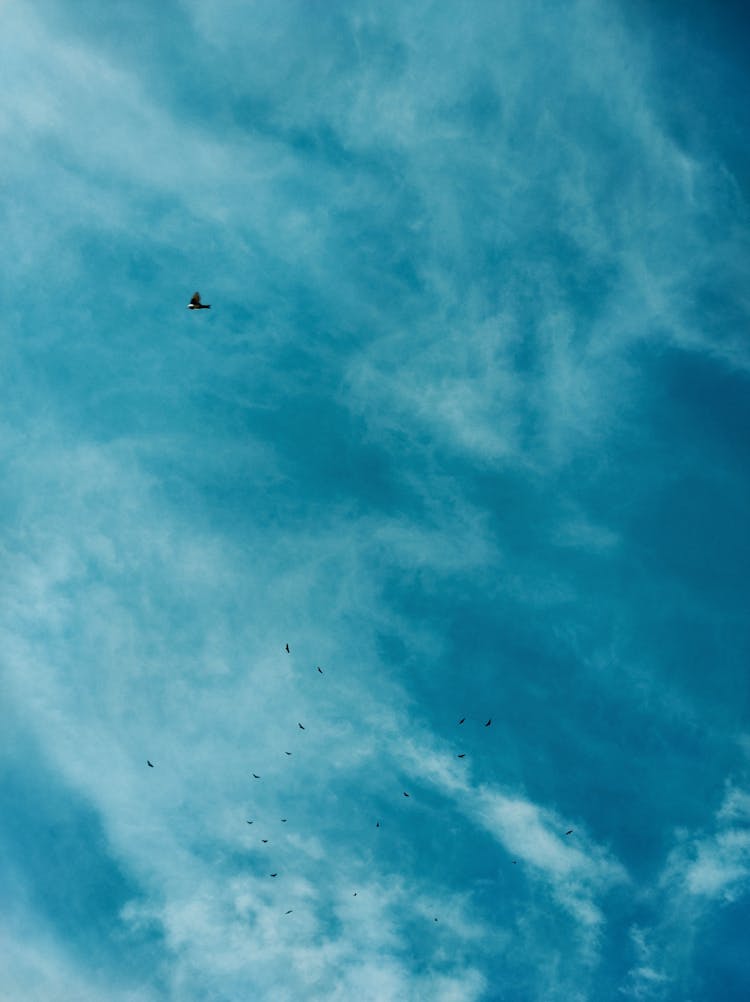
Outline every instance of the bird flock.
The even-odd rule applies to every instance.
[[[463,717],[457,721],[457,726],[464,725],[469,718]],[[262,776],[253,772],[250,774],[254,780],[261,780]],[[490,718],[482,725],[486,728],[490,727],[492,723],[492,718]],[[307,730],[303,722],[298,721],[298,728],[303,731]],[[279,871],[269,873],[269,878],[277,878],[279,875]],[[462,759],[466,758],[466,752],[456,754],[457,759]],[[270,840],[266,838],[260,838],[261,844],[270,844]],[[255,819],[246,819],[247,825],[254,825]],[[375,823],[375,829],[381,829],[381,823],[379,819]],[[569,836],[574,833],[574,829],[570,829],[565,832],[565,836]],[[410,793],[402,790],[404,798],[410,799]],[[287,642],[284,648],[287,654],[291,653],[290,648]],[[154,764],[147,758],[146,763],[150,768],[154,768]],[[317,666],[317,672],[323,675],[325,671],[319,666]],[[283,913],[285,916],[293,913],[293,909],[289,909]],[[288,823],[288,818],[280,818],[281,823]],[[285,756],[291,756],[293,752],[285,751]],[[513,859],[512,862],[516,866],[517,860]],[[436,916],[433,921],[438,922],[438,918]],[[355,890],[353,897],[358,896]]]

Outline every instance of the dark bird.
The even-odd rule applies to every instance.
[[[492,720],[490,717],[484,726],[488,728],[491,724]]]
[[[306,728],[302,725],[302,724],[298,722],[298,727],[303,730]]]
[[[153,764],[148,760],[147,761],[147,765],[152,768],[154,768]]]
[[[269,840],[265,839],[260,840],[264,843],[268,843],[268,841]]]
[[[293,912],[293,910],[289,910],[284,913],[285,915],[292,914]]]
[[[287,653],[290,653],[290,651],[288,643],[285,645],[285,649]]]
[[[355,892],[354,891],[353,896],[357,896],[357,892]]]
[[[324,673],[321,667],[319,667],[318,665],[317,670],[320,674],[324,674]]]
[[[514,860],[511,862],[515,865],[518,863],[516,862],[518,861]]]
[[[283,819],[281,819],[282,824],[287,822],[287,819],[285,818]]]
[[[434,919],[434,922],[438,922],[438,918],[436,916]]]
[[[403,796],[408,798],[410,796],[406,791],[405,793],[404,791]]]
[[[572,834],[574,830],[571,829],[565,833],[566,836]]]
[[[254,822],[251,820],[247,820],[248,825],[249,824],[253,824]]]
[[[259,779],[261,778],[260,776],[256,774],[252,774],[253,778]]]
[[[201,301],[199,292],[195,292],[188,305],[188,309],[194,310],[199,309],[207,309],[211,308],[210,304],[202,304]]]
[[[288,756],[291,756],[292,754],[291,752],[287,751],[284,753]]]
[[[379,828],[380,826],[380,822],[378,822],[380,821],[376,822],[376,828]]]
[[[272,877],[277,877],[278,875],[277,873],[273,873],[269,875]]]
[[[458,723],[460,725],[464,723],[466,718],[465,717],[460,719]]]
[[[457,755],[457,758],[461,759],[464,758],[466,753],[462,753]]]

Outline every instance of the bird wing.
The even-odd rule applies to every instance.
[[[200,296],[199,292],[195,292],[192,297],[190,301],[191,305],[195,306],[200,305]]]

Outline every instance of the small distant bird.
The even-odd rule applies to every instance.
[[[258,775],[253,773],[252,775],[253,777],[254,778],[258,779],[262,778]]]
[[[353,896],[357,896],[357,892],[355,892],[354,891]]]
[[[289,910],[284,913],[285,915],[292,914],[293,912],[293,910]]]
[[[404,792],[403,795],[408,798],[410,795],[406,792]]]
[[[287,822],[287,819],[285,818],[283,819],[281,819],[282,824]]]
[[[147,765],[152,768],[154,768],[153,764],[148,760],[147,761]]]
[[[255,822],[251,820],[247,820],[247,823],[251,825],[252,824]]]
[[[484,726],[488,728],[491,724],[492,720],[490,717]]]
[[[298,722],[298,727],[303,730],[306,728],[302,725],[302,724]]]
[[[288,756],[291,756],[292,754],[291,752],[287,751],[284,753]]]
[[[273,873],[269,875],[272,877],[277,877],[278,875],[277,873]]]
[[[464,758],[466,753],[462,753],[457,755],[457,758],[461,759]]]
[[[438,918],[436,916],[434,919],[434,922],[438,922]]]
[[[199,292],[195,292],[188,305],[188,309],[194,310],[199,309],[207,309],[212,307],[208,304],[202,304],[201,301]]]
[[[321,667],[319,667],[318,665],[317,670],[320,674],[324,674],[324,673]]]
[[[290,651],[288,643],[286,643],[285,648],[286,652],[289,653],[290,653]]]
[[[261,840],[262,842],[267,844],[268,842],[268,840],[267,839],[263,839]]]
[[[465,717],[460,719],[458,723],[460,725],[464,723],[466,718]]]
[[[380,822],[378,822],[380,821],[376,822],[376,828],[379,828],[380,826]]]
[[[572,830],[568,830],[565,834],[566,836],[571,834],[575,831],[571,829]]]
[[[516,862],[518,861],[514,860],[511,862],[515,865],[518,863]]]

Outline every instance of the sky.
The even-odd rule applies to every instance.
[[[0,998],[5,1002],[731,1002],[750,997],[750,594],[750,284],[749,18],[740,3],[602,0],[380,0],[135,0],[125,3],[2,0],[0,139],[0,465]],[[195,289],[211,310],[185,309]]]

